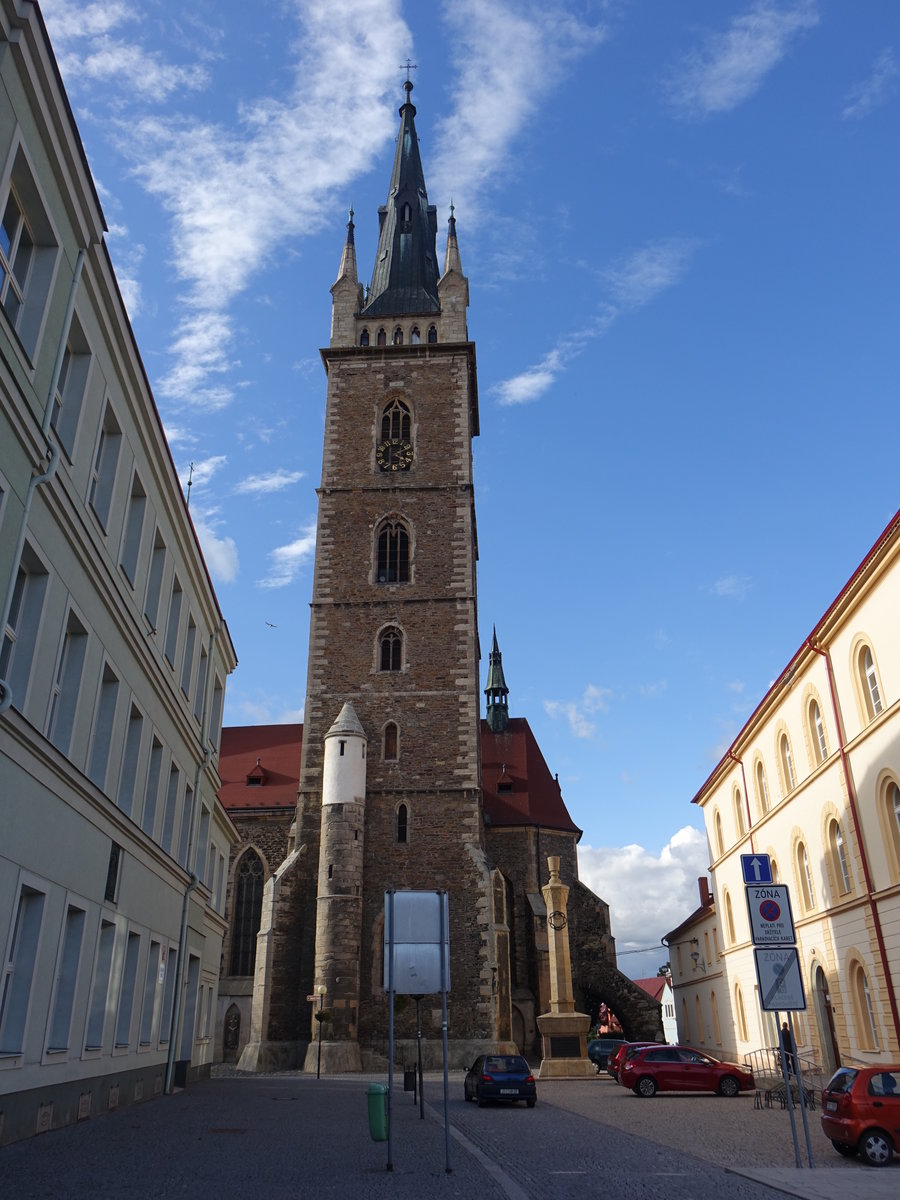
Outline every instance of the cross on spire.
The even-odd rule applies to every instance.
[[[406,82],[411,82],[410,75],[410,71],[413,69],[417,69],[417,64],[411,63],[409,57],[405,65],[401,65],[399,69],[406,70],[407,74],[407,78]]]

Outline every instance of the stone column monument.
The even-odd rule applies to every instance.
[[[574,1005],[566,908],[569,889],[559,878],[559,856],[550,856],[548,860],[549,882],[541,889],[547,912],[550,988],[550,1011],[537,1017],[537,1024],[542,1037],[542,1061],[539,1073],[540,1078],[571,1078],[592,1077],[595,1071],[587,1055],[587,1034],[591,1020],[587,1014],[576,1012]]]

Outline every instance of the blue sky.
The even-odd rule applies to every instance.
[[[413,96],[429,198],[438,206],[441,252],[451,197],[470,291],[469,333],[477,343],[481,428],[475,447],[481,642],[486,653],[496,623],[514,716],[527,716],[581,828],[581,876],[609,901],[620,952],[654,945],[697,904],[696,877],[708,864],[701,819],[689,802],[745,720],[897,507],[900,11],[893,0],[854,5],[817,2],[447,0],[288,0],[257,5],[207,0],[174,9],[160,0],[46,0],[42,7],[107,216],[110,248],[176,461],[185,481],[194,463],[191,508],[241,662],[227,689],[227,724],[301,719],[326,383],[317,350],[329,341],[330,297],[352,202],[361,276],[373,269],[379,205],[386,200],[406,59],[415,63]],[[620,955],[628,974],[654,973],[664,953]]]

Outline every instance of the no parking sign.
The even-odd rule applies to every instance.
[[[747,885],[746,892],[752,939],[754,945],[792,945],[796,942],[788,886],[780,884],[766,884],[764,885]]]

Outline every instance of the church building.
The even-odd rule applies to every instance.
[[[383,981],[384,896],[387,889],[447,890],[450,916],[449,1042],[452,1065],[461,1066],[486,1049],[535,1050],[537,1017],[548,1006],[547,927],[541,888],[548,880],[547,857],[557,855],[570,892],[569,925],[577,1000],[584,1007],[607,999],[630,1017],[635,1035],[661,1036],[659,1008],[617,972],[607,905],[577,881],[576,828],[525,719],[508,716],[508,696],[496,634],[489,654],[487,719],[481,720],[472,440],[479,432],[476,357],[466,326],[467,293],[452,208],[442,269],[437,266],[437,210],[428,200],[416,133],[411,81],[407,81],[387,202],[379,211],[379,239],[370,286],[358,280],[352,211],[332,300],[331,344],[322,351],[327,387],[304,724],[223,730],[220,798],[243,838],[232,862],[218,1019],[221,1052],[248,1071],[302,1065],[323,1014],[321,1069],[340,1072],[374,1064],[386,1051],[388,1013]],[[436,1063],[440,1044],[440,1001],[422,1007],[426,1054]],[[414,1036],[413,1012],[399,1001],[395,1009],[397,1038]]]

